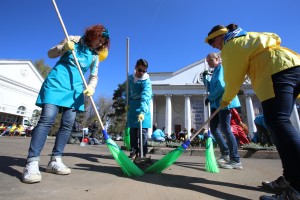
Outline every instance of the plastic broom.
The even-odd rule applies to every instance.
[[[128,107],[128,81],[129,65],[129,38],[127,38],[126,43],[126,107]],[[128,152],[131,148],[130,141],[130,127],[125,127],[124,130],[124,144],[127,151],[128,149]]]
[[[164,170],[170,166],[182,155],[189,145],[193,140],[200,132],[205,126],[218,112],[221,108],[219,107],[208,119],[202,126],[192,137],[177,148],[173,150],[167,154],[162,158],[154,163],[154,164],[147,168],[144,172],[149,173],[160,173]]]
[[[104,128],[103,124],[93,99],[90,95],[90,100],[101,126],[103,135],[107,146],[110,151],[115,159],[117,163],[121,168],[125,175],[130,176],[140,176],[144,174],[144,172],[133,163],[129,158],[118,146],[109,136]],[[69,36],[66,29],[57,6],[55,0],[52,0],[55,9],[67,39],[69,42]],[[87,88],[87,84],[86,82],[75,53],[73,50],[72,53],[77,67],[84,84],[85,88]]]
[[[217,162],[215,157],[213,145],[212,137],[210,129],[210,123],[208,123],[208,133],[206,143],[206,150],[205,155],[206,153],[205,167],[206,171],[212,173],[219,173],[219,170]],[[208,110],[208,117],[210,117],[210,103],[209,101],[207,106]],[[208,97],[208,88],[206,91]],[[205,77],[203,77],[203,81],[205,81]]]

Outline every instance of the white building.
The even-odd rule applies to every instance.
[[[189,137],[191,128],[199,129],[204,122],[208,119],[208,113],[207,106],[205,106],[204,101],[207,95],[205,86],[203,84],[201,78],[201,73],[208,68],[206,61],[203,59],[174,72],[149,73],[152,84],[153,94],[153,100],[151,104],[151,108],[153,123],[157,123],[157,127],[161,129],[161,128],[165,127],[165,133],[169,135],[179,132],[185,128],[189,131]],[[249,81],[245,81],[241,88],[238,96],[241,104],[240,114],[243,121],[248,125],[250,137],[252,137],[254,132],[256,132],[256,128],[254,124],[254,119],[256,115],[262,112],[260,102],[254,93]],[[296,111],[292,121],[296,124],[299,130],[299,119]],[[152,130],[150,129],[148,133],[151,137]]]
[[[25,118],[31,119],[34,112],[41,109],[35,105],[36,100],[41,86],[44,80],[40,74],[30,60],[0,60],[0,121],[8,124],[13,123],[19,123],[21,118],[27,117]]]

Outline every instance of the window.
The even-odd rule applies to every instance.
[[[25,115],[26,111],[26,107],[22,106],[20,106],[17,111],[18,114]]]

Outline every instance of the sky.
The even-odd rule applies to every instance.
[[[99,65],[99,79],[94,98],[101,97],[112,97],[119,84],[126,81],[126,43],[129,39],[129,73],[133,72],[136,61],[141,58],[147,59],[149,65],[148,72],[173,72],[202,59],[210,52],[219,52],[203,42],[212,27],[219,24],[224,26],[234,22],[247,31],[266,32],[272,32],[277,34],[281,37],[282,45],[300,53],[300,14],[299,10],[300,0],[253,0],[249,1],[231,0],[224,1],[220,0],[113,0],[106,1],[100,0],[55,0],[69,35],[82,35],[87,27],[97,24],[102,24],[109,29],[111,42],[108,58]],[[0,40],[0,59],[32,60],[33,64],[37,60],[43,59],[48,66],[53,67],[58,60],[47,58],[47,51],[66,37],[64,33],[51,0],[1,0],[0,13],[0,25],[1,29]],[[87,79],[89,74],[85,74]]]

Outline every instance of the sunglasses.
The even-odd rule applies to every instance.
[[[145,71],[139,68],[137,68],[137,71],[141,73],[142,71],[142,73],[146,73],[147,71],[146,69]]]

